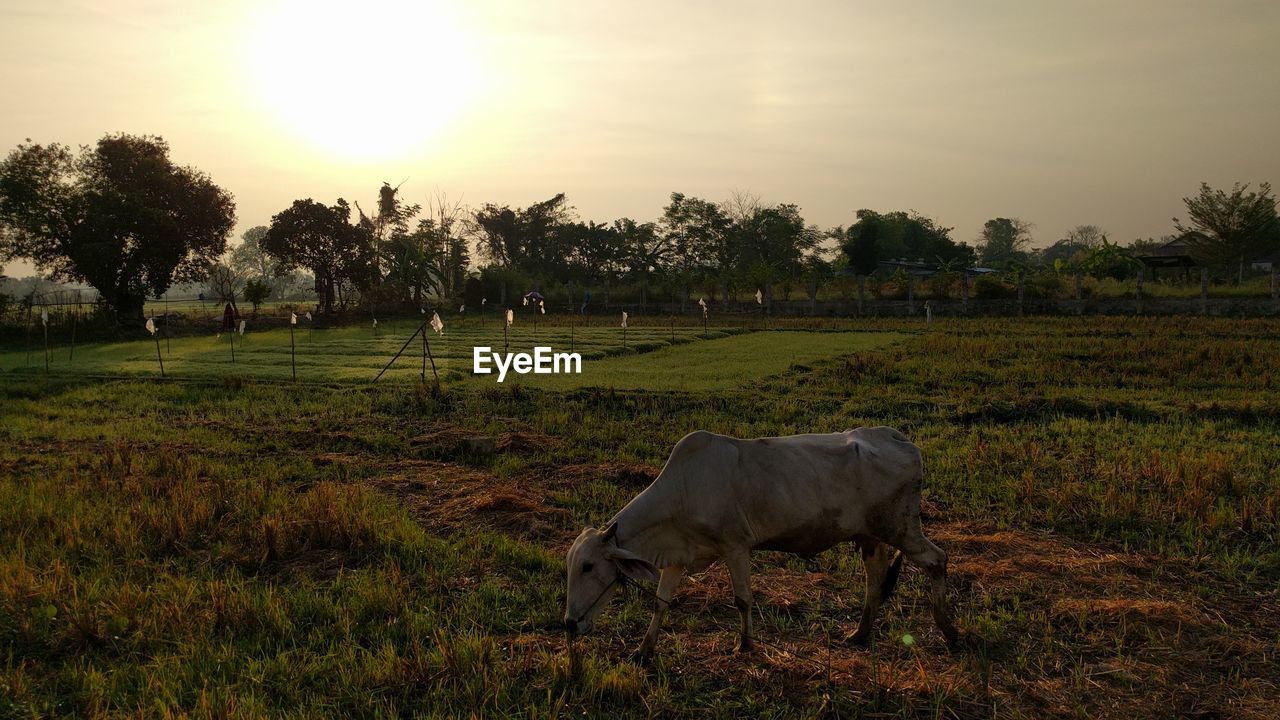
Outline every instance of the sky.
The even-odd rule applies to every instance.
[[[239,2],[0,0],[0,152],[27,140],[89,145],[108,132],[162,135],[178,163],[198,167],[236,197],[239,234],[306,196],[330,203],[340,196],[372,209],[380,182],[402,183],[401,198],[421,203],[441,195],[474,207],[489,202],[522,206],[565,192],[583,220],[656,219],[673,191],[720,201],[737,190],[800,206],[807,220],[824,228],[852,222],[857,209],[914,209],[951,228],[956,240],[975,242],[985,220],[1003,215],[1031,221],[1036,246],[1047,246],[1078,224],[1099,224],[1117,241],[1165,235],[1200,183],[1280,181],[1280,3],[1247,1],[1005,2],[720,1],[392,0],[364,3],[294,0]],[[25,276],[32,267],[10,262],[3,272]]]

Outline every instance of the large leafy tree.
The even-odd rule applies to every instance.
[[[667,237],[671,251],[672,269],[682,290],[681,305],[683,310],[689,295],[690,286],[706,269],[715,269],[721,287],[726,293],[736,252],[730,231],[731,222],[725,212],[714,202],[673,192],[661,219],[661,230]]]
[[[653,275],[662,272],[668,267],[671,249],[669,239],[661,233],[655,223],[641,223],[629,218],[621,218],[614,222],[613,229],[617,234],[622,250],[625,265],[632,276],[639,279],[641,286],[641,305],[647,304],[649,288]]]
[[[1198,261],[1213,267],[1237,266],[1241,280],[1246,263],[1280,246],[1280,222],[1277,218],[1276,200],[1268,183],[1261,183],[1256,192],[1248,190],[1248,185],[1235,184],[1230,192],[1212,189],[1208,184],[1203,183],[1197,196],[1184,198],[1188,216],[1186,224],[1175,218],[1175,226],[1184,235]]]
[[[350,223],[350,205],[341,198],[331,207],[308,198],[295,201],[291,207],[274,216],[261,245],[264,251],[278,260],[284,269],[305,268],[314,275],[316,292],[324,311],[331,312],[336,301],[340,300],[345,288],[366,285],[377,272],[372,230],[369,223]]]
[[[523,209],[487,204],[473,213],[471,220],[472,234],[478,238],[481,253],[494,264],[542,275],[555,276],[565,270],[569,251],[559,229],[572,220],[573,213],[564,194],[560,193],[545,201],[540,202]]]
[[[798,206],[791,204],[782,204],[772,207],[764,207],[757,210],[737,228],[744,267],[759,280],[767,307],[771,307],[774,283],[797,271],[806,252],[816,247],[821,238],[821,234],[816,227],[806,225]]]
[[[988,220],[983,227],[979,252],[981,262],[986,266],[1001,269],[1025,264],[1029,257],[1028,249],[1031,242],[1030,232],[1032,225],[1018,218],[1005,218],[1001,217]]]
[[[950,236],[951,228],[941,226],[933,219],[913,211],[894,211],[883,214],[863,208],[856,213],[857,221],[846,230],[843,238],[837,237],[856,274],[868,275],[875,271],[878,261],[899,258],[904,258],[949,266],[969,266],[975,261],[974,249],[965,243],[957,243]]]
[[[57,279],[84,282],[94,287],[122,323],[141,323],[146,296],[162,294],[174,283],[202,281],[224,250],[236,219],[232,196],[195,168],[175,165],[169,157],[169,145],[159,136],[106,135],[93,147],[82,147],[77,154],[64,145],[21,144],[0,165],[0,260],[26,259]]]

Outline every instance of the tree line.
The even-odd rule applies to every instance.
[[[1135,272],[1136,258],[1160,243],[1146,239],[1121,248],[1095,225],[1080,225],[1042,251],[1032,250],[1032,225],[1015,217],[990,219],[973,245],[953,239],[951,229],[918,212],[858,210],[851,225],[822,229],[805,221],[798,204],[767,202],[741,191],[720,202],[673,192],[656,220],[619,218],[604,222],[581,219],[563,193],[525,207],[486,203],[472,210],[439,195],[424,205],[403,202],[399,188],[383,182],[368,213],[358,201],[298,199],[227,249],[235,218],[234,198],[199,170],[172,163],[167,143],[159,137],[114,134],[76,152],[63,145],[20,144],[0,165],[0,260],[26,259],[54,279],[88,283],[124,325],[141,321],[145,298],[162,294],[176,283],[205,282],[216,296],[259,304],[283,287],[308,282],[322,313],[357,307],[380,311],[444,302],[511,304],[516,295],[535,289],[575,305],[604,304],[622,297],[648,305],[656,291],[684,307],[700,296],[727,302],[758,293],[765,304],[800,291],[816,298],[820,284],[836,275],[874,275],[889,261],[903,260],[945,272],[978,266],[1011,272],[1072,271],[1119,277]],[[1184,201],[1188,217],[1172,224],[1203,265],[1242,274],[1246,264],[1280,248],[1280,222],[1270,185],[1236,185],[1229,192],[1205,186]]]

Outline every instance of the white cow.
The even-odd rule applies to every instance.
[[[638,653],[644,659],[652,653],[670,598],[685,573],[700,571],[718,559],[727,563],[741,620],[740,650],[752,649],[750,554],[753,549],[778,550],[809,557],[850,539],[861,548],[866,572],[866,595],[859,627],[848,639],[861,644],[870,639],[876,610],[893,591],[904,556],[925,570],[930,578],[932,615],[950,645],[958,639],[946,601],[946,554],[923,535],[920,524],[921,452],[896,429],[875,426],[836,433],[742,440],[698,430],[679,441],[658,478],[615,516],[604,531],[588,527],[568,550],[566,628],[571,635],[588,633],[624,578],[658,581],[654,616]]]

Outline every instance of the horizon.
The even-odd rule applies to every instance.
[[[0,120],[6,154],[21,142],[90,144],[111,131],[163,136],[176,162],[201,169],[236,197],[238,222],[229,244],[299,198],[373,202],[380,182],[401,183],[405,202],[420,203],[439,192],[473,207],[489,202],[523,207],[563,191],[584,220],[656,220],[673,190],[719,202],[737,190],[800,206],[806,221],[824,229],[852,223],[857,209],[918,211],[953,229],[952,238],[973,245],[985,219],[1016,216],[1033,224],[1034,247],[1047,247],[1076,225],[1097,224],[1117,242],[1167,235],[1198,185],[1260,184],[1279,166],[1280,77],[1258,70],[1280,65],[1280,6],[1242,1],[1208,7],[1188,2],[1117,6],[1101,3],[1036,6],[994,2],[959,9],[936,1],[893,10],[826,2],[782,10],[765,3],[575,7],[561,1],[533,9],[517,3],[388,2],[382,14],[353,14],[337,2],[199,3],[130,1],[106,11],[75,2],[25,3],[0,8],[0,55],[8,69],[0,87],[15,102]],[[0,272],[17,277],[35,273],[26,262],[8,262]]]

